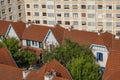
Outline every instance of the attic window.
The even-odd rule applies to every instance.
[[[103,53],[97,52],[97,60],[102,61],[103,61]]]

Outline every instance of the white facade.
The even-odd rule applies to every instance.
[[[101,66],[99,67],[106,67],[107,60],[108,58],[109,52],[105,46],[96,44],[92,44],[91,46],[92,52],[96,59],[96,63],[99,65]],[[96,55],[99,53],[103,54],[101,55],[103,56]],[[101,57],[102,57],[101,59],[103,60],[101,60],[97,59]]]
[[[46,35],[46,36],[42,42],[38,41],[28,40],[30,45],[29,46],[31,47],[38,48],[42,48],[46,49],[47,45],[49,49],[50,45],[54,45],[55,46],[59,45],[58,41],[56,39],[53,34],[51,30],[49,30],[47,34]],[[23,46],[28,46],[27,44],[27,40],[22,40]],[[43,45],[42,46],[42,47],[39,46]]]
[[[17,34],[11,24],[10,24],[7,30],[5,37],[13,37],[19,40],[19,38]]]

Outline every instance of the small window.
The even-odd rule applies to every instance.
[[[97,60],[102,61],[103,61],[103,53],[97,52]]]

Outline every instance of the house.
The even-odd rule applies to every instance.
[[[55,60],[53,60],[49,62],[42,66],[39,70],[35,72],[34,70],[34,72],[32,71],[30,72],[26,79],[27,80],[73,80],[67,69],[57,61]]]
[[[0,64],[3,64],[15,67],[17,67],[16,63],[15,62],[12,57],[11,53],[9,52],[7,48],[0,48]]]
[[[119,51],[117,50],[114,50],[110,51],[108,59],[106,66],[106,67],[105,71],[103,75],[103,79],[101,80],[119,80],[120,78],[120,49]]]
[[[32,25],[26,29],[25,30],[23,34],[22,39],[23,46],[27,46],[35,48],[50,49],[51,46],[55,46],[59,45],[59,44],[54,35],[51,29],[51,27],[46,26]]]
[[[0,34],[1,38],[6,37],[13,37],[19,40],[21,39],[24,31],[26,27],[26,24],[25,23],[20,21],[18,22],[2,21],[0,21]]]
[[[3,64],[0,64],[0,80],[23,80],[23,70],[15,67]]]

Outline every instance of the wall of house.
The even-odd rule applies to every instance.
[[[11,26],[10,25],[6,33],[5,37],[13,37],[17,39],[19,39],[19,38],[16,33],[13,27]]]
[[[40,42],[36,41],[31,41],[30,39],[30,47],[39,48],[40,48],[39,45]],[[27,40],[22,40],[23,47],[24,46],[29,46],[27,44]]]
[[[44,50],[46,47],[46,45],[49,46],[51,45],[58,46],[59,44],[51,30],[49,30],[48,33],[45,38],[44,43]]]
[[[100,65],[102,67],[106,67],[106,65],[109,53],[106,47],[101,45],[95,45],[97,44],[93,45],[91,49],[92,49],[92,52],[96,59],[96,63]],[[102,53],[103,55],[103,61],[97,60],[97,53]]]

